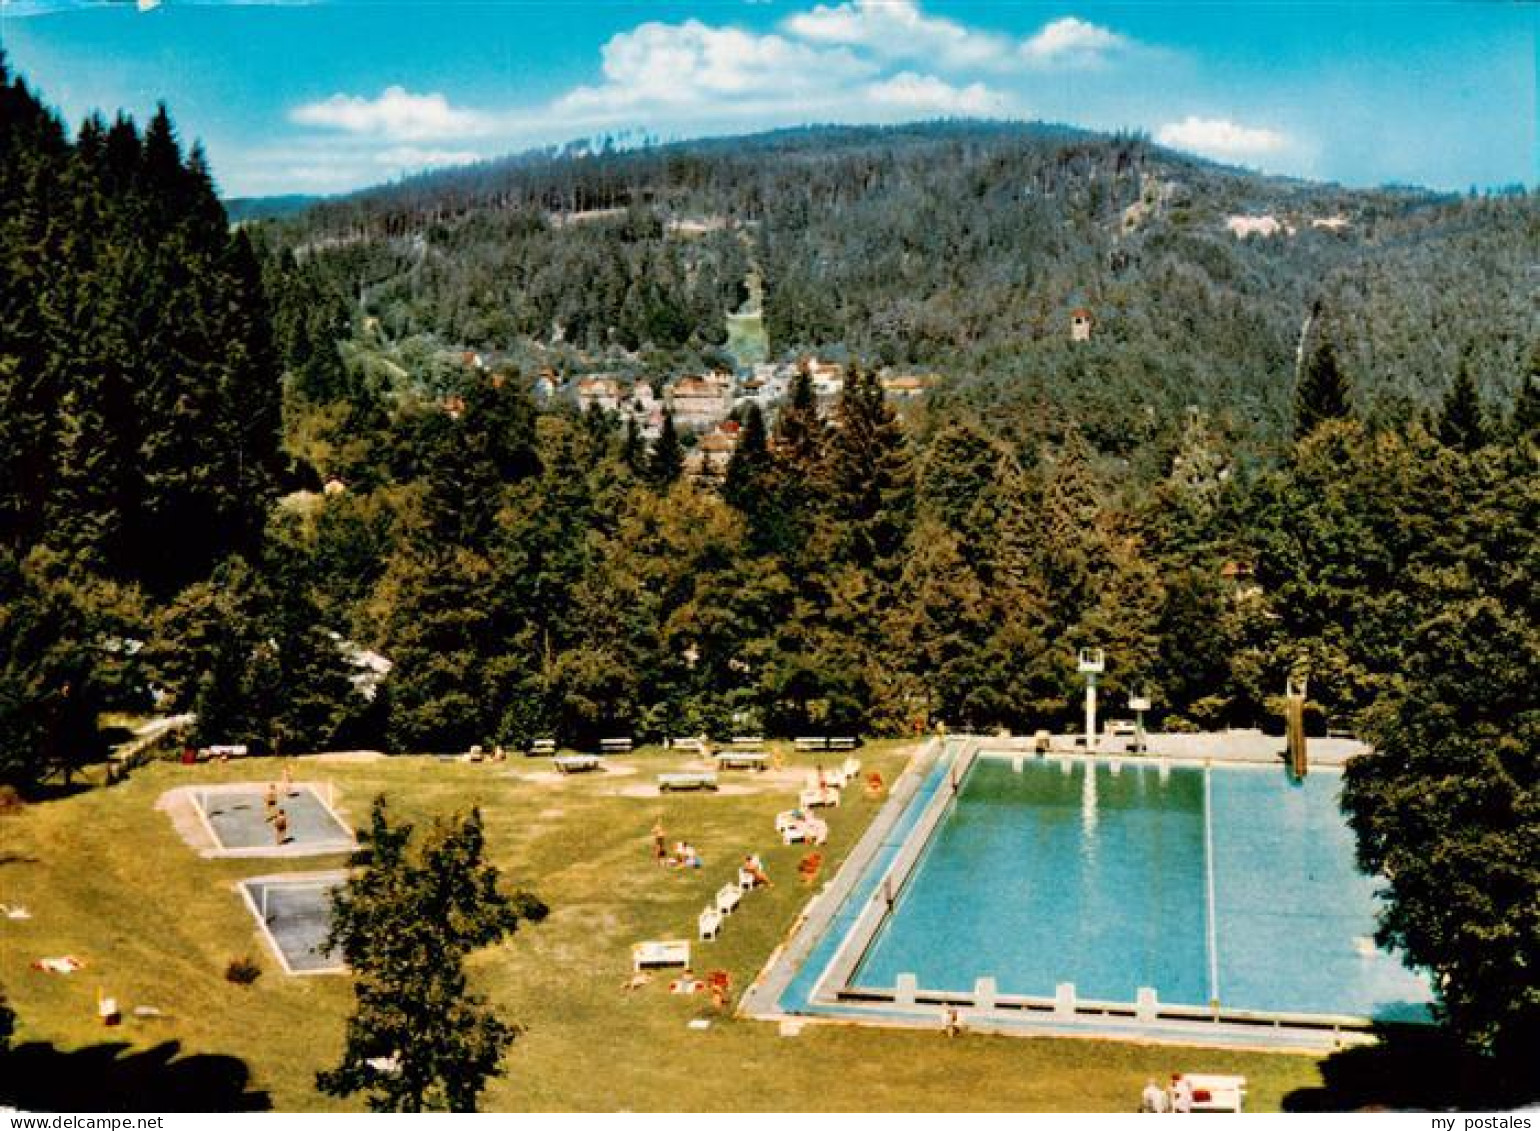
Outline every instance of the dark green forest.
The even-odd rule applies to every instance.
[[[552,735],[577,746],[609,734],[1035,729],[1074,719],[1078,647],[1105,648],[1109,702],[1147,691],[1163,728],[1277,727],[1285,678],[1309,673],[1311,724],[1375,740],[1348,780],[1365,866],[1393,875],[1398,907],[1385,936],[1438,970],[1459,967],[1474,923],[1505,939],[1445,991],[1447,1014],[1486,1047],[1533,1048],[1540,1002],[1490,991],[1534,964],[1540,660],[1535,578],[1540,560],[1540,336],[1534,303],[1540,207],[1524,190],[1460,198],[1409,190],[1362,191],[1254,176],[1162,151],[1142,138],[987,123],[789,131],[730,141],[527,155],[231,224],[199,147],[184,145],[164,109],[147,124],[90,118],[71,133],[18,76],[0,74],[0,780],[32,788],[101,757],[100,713],[196,712],[191,739],[291,751],[371,744],[391,751],[445,751]],[[535,374],[622,371],[653,380],[730,363],[725,320],[759,285],[772,357],[831,356],[849,366],[838,403],[819,406],[805,367],[773,420],[750,408],[725,476],[692,482],[671,427],[651,450],[612,416],[533,400]],[[930,397],[898,412],[877,382],[884,365],[937,373]],[[1237,238],[1224,225],[1231,216],[1276,216],[1294,231]],[[367,648],[393,665],[372,695],[355,662]],[[1083,305],[1097,318],[1090,342],[1069,341],[1068,313]],[[458,361],[467,348],[496,354],[487,369]],[[1422,851],[1455,828],[1459,852]],[[1531,930],[1509,929],[1527,900]]]

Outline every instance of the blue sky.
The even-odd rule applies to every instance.
[[[1136,128],[1178,148],[1262,170],[1363,185],[1399,182],[1449,189],[1540,181],[1536,128],[1537,4],[1505,3],[955,3],[936,0],[713,0],[667,4],[478,0],[433,4],[388,0],[250,1],[140,0],[144,6],[74,0],[0,0],[0,40],[12,63],[72,122],[93,109],[145,115],[164,98],[186,139],[201,138],[227,195],[343,191],[422,169],[580,137],[640,130],[665,138],[730,133],[805,122],[896,121],[961,115],[1042,119],[1100,128]]]

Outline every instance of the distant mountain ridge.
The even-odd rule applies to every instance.
[[[562,351],[568,365],[601,367],[624,359],[677,368],[721,363],[728,314],[742,305],[751,271],[763,281],[763,318],[772,357],[814,352],[934,371],[950,378],[942,391],[1025,436],[1076,424],[1105,451],[1127,450],[1197,406],[1252,434],[1283,436],[1301,323],[1318,304],[1367,415],[1395,418],[1437,402],[1463,362],[1494,406],[1509,403],[1536,333],[1530,268],[1540,241],[1535,195],[1521,191],[1473,199],[1410,188],[1356,189],[1246,172],[1161,148],[1139,134],[1104,134],[1043,123],[952,121],[886,126],[819,126],[643,147],[537,151],[379,186],[266,221],[272,240],[310,259],[394,338],[427,335],[448,345],[504,350],[521,341]],[[1069,311],[1089,308],[1096,324],[1090,342],[1069,342]]]

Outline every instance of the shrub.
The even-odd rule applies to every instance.
[[[249,985],[256,981],[262,972],[260,967],[250,956],[243,956],[230,959],[225,974],[226,980],[236,985]]]

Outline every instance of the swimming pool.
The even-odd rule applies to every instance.
[[[1373,945],[1376,882],[1355,869],[1352,836],[1338,808],[1341,771],[1323,767],[1296,784],[1277,765],[1189,764],[1142,758],[1039,757],[977,748],[949,751],[921,776],[920,785],[854,877],[778,1003],[782,1011],[850,1015],[869,1010],[913,1018],[943,1003],[1066,1023],[1092,1014],[1128,1030],[1190,1023],[1309,1028],[1428,1020],[1427,981]]]

